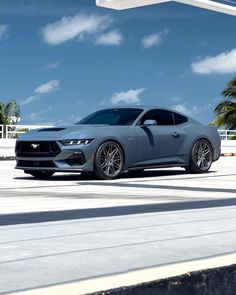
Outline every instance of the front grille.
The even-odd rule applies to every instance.
[[[36,167],[43,168],[52,168],[57,166],[51,161],[29,161],[21,160],[17,162],[17,167],[27,167],[38,168]]]
[[[56,141],[18,141],[16,145],[16,156],[21,157],[54,157],[58,155],[61,151]]]

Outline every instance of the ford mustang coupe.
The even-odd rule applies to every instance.
[[[21,136],[16,143],[16,169],[22,169],[26,173],[38,178],[46,178],[51,176],[56,172],[77,172],[92,173],[102,179],[114,179],[120,176],[125,171],[141,171],[145,169],[177,166],[185,168],[188,173],[203,173],[209,170],[213,161],[219,160],[221,142],[216,128],[205,126],[189,117],[172,110],[157,107],[139,106],[136,107],[120,107],[101,110],[91,114],[83,119],[75,125],[32,130]]]

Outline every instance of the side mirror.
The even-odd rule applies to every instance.
[[[157,121],[155,120],[145,120],[143,124],[139,126],[142,128],[150,126],[154,126],[155,125],[156,126],[157,125]]]

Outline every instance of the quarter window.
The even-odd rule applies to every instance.
[[[175,125],[179,125],[184,123],[188,121],[188,118],[184,116],[177,113],[173,113],[175,124]]]

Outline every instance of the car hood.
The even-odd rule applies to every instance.
[[[111,126],[107,125],[73,125],[71,126],[65,126],[46,128],[35,129],[28,132],[24,134],[19,137],[19,140],[52,140],[73,139],[82,139],[93,138],[101,132],[101,135],[105,129],[111,128]]]

